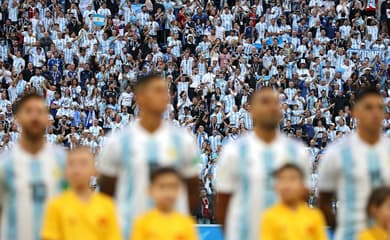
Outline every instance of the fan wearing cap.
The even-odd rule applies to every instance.
[[[362,82],[366,82],[369,86],[375,87],[376,85],[377,83],[378,85],[378,80],[374,78],[375,77],[371,74],[371,70],[373,70],[369,67],[367,67],[363,69],[363,73],[360,78]]]

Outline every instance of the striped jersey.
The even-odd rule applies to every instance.
[[[378,143],[372,146],[365,143],[361,140],[357,133],[353,133],[331,144],[327,149],[319,166],[319,190],[323,192],[336,192],[338,201],[338,214],[337,218],[338,226],[335,237],[336,240],[352,240],[356,239],[359,232],[366,228],[367,220],[365,211],[368,198],[372,190],[377,187],[390,184],[390,139],[383,136]]]
[[[135,217],[150,209],[153,205],[148,195],[149,179],[150,172],[157,167],[162,166],[169,166],[176,167],[185,178],[190,178],[199,176],[199,154],[196,146],[195,140],[187,130],[175,127],[167,122],[162,123],[162,125],[155,133],[149,133],[136,121],[120,132],[108,138],[98,161],[98,168],[101,174],[118,178],[116,190],[116,199],[121,225],[126,240],[131,232],[133,221]],[[183,191],[177,203],[177,209],[182,212],[188,213],[188,206],[187,202],[186,191]]]
[[[40,233],[43,213],[46,201],[50,198],[60,193],[65,187],[65,182],[63,172],[66,159],[66,153],[63,149],[47,143],[42,150],[36,155],[32,155],[23,150],[18,143],[15,147],[4,153],[0,158],[0,190],[1,194],[0,203],[2,207],[1,226],[1,240],[40,240]]]
[[[259,232],[258,224],[261,216],[265,209],[276,203],[277,198],[273,188],[273,173],[279,168],[287,163],[297,163],[307,174],[307,179],[311,170],[311,165],[305,147],[300,143],[281,134],[270,144],[266,144],[257,137],[253,131],[246,135],[242,136],[237,140],[229,143],[223,148],[217,169],[217,188],[218,192],[232,194],[228,209],[226,224],[226,240],[258,240]]]

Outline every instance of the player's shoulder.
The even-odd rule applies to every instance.
[[[278,203],[276,204],[275,204],[266,209],[263,214],[262,217],[263,220],[279,218],[280,216],[284,214],[283,211],[284,209],[282,205]]]
[[[67,205],[72,204],[73,201],[74,203],[74,200],[72,200],[70,191],[68,190],[66,190],[58,195],[57,195],[50,199],[49,199],[47,204],[49,208],[60,208]]]
[[[247,148],[252,141],[253,143],[253,137],[251,133],[244,133],[243,135],[239,136],[236,140],[232,141],[228,141],[224,146],[222,150],[222,152],[232,154],[239,154],[239,152],[245,150],[245,148]]]
[[[325,153],[338,153],[344,149],[349,148],[355,148],[354,144],[356,144],[355,139],[355,133],[352,133],[345,136],[340,137],[336,139],[331,143],[327,146]]]
[[[184,225],[190,225],[192,226],[196,224],[192,217],[189,216],[181,213],[179,212],[174,212],[173,215],[177,222],[179,222],[183,224]]]
[[[95,194],[95,198],[99,201],[100,204],[101,202],[101,205],[106,205],[113,206],[114,204],[114,200],[109,196],[105,194],[99,192],[95,192],[97,193],[93,193]]]
[[[300,140],[295,138],[289,137],[285,134],[284,133],[280,133],[280,139],[279,144],[280,144],[286,147],[286,146],[288,147],[289,146],[296,149],[300,149],[302,150],[306,149],[306,147],[304,143]]]

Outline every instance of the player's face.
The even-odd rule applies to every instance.
[[[150,191],[151,195],[156,205],[156,206],[161,207],[165,209],[171,210],[174,207],[175,203],[180,191],[181,184],[180,180],[176,175],[172,174],[165,174],[156,178],[150,189]]]
[[[162,78],[157,78],[149,83],[145,88],[139,91],[136,95],[136,99],[140,107],[141,111],[145,110],[161,114],[165,112],[166,109],[169,102],[169,98],[168,87],[167,82]]]
[[[368,95],[357,104],[354,109],[353,114],[357,119],[359,123],[359,127],[360,127],[369,131],[374,131],[376,132],[381,129],[381,127],[384,117],[384,104],[383,100],[380,96],[374,95]]]
[[[48,112],[47,108],[42,100],[38,99],[31,99],[24,103],[24,104],[16,116],[18,122],[22,128],[23,133],[32,138],[38,138],[43,136],[48,125]]]
[[[65,173],[67,179],[69,183],[72,187],[82,187],[89,186],[90,177],[95,175],[96,172],[93,159],[93,155],[86,150],[80,150],[69,154]]]
[[[278,174],[275,185],[275,188],[278,194],[283,202],[289,202],[287,203],[296,202],[302,200],[302,198],[304,194],[304,184],[300,175],[296,170],[288,169],[285,170]]]
[[[255,124],[262,127],[271,128],[276,128],[280,122],[281,118],[280,106],[278,97],[275,92],[270,89],[268,90],[264,90],[261,92],[254,94],[250,110]]]

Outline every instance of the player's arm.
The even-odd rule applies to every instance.
[[[320,192],[319,199],[319,206],[323,213],[327,222],[328,226],[334,229],[336,224],[335,216],[333,212],[332,201],[334,200],[335,194],[337,190],[339,172],[338,169],[338,158],[337,151],[329,147],[327,151],[324,155],[319,165],[319,188]],[[333,145],[334,148],[338,146]]]
[[[334,215],[333,210],[332,201],[334,200],[335,196],[334,192],[327,192],[321,191],[319,195],[319,207],[323,213],[325,217],[327,225],[333,229],[335,229],[336,225],[336,224],[335,213]]]
[[[106,145],[102,149],[98,158],[97,164],[98,172],[99,170],[98,184],[101,192],[110,196],[114,196],[116,192],[117,176],[121,168],[120,144],[117,140],[119,136],[111,136],[108,140]]]
[[[113,177],[105,175],[100,175],[98,179],[98,183],[100,192],[110,196],[112,197],[115,195],[116,189],[117,177]]]
[[[185,179],[185,182],[188,194],[188,198],[190,210],[191,213],[195,213],[198,204],[199,198],[200,181],[198,177],[199,176],[194,177]]]
[[[217,192],[217,198],[216,196],[217,201],[216,208],[216,218],[218,223],[222,225],[223,228],[223,230],[226,223],[227,210],[229,205],[232,194],[228,193]]]
[[[228,144],[222,152],[219,160],[219,164],[217,170],[217,192],[216,215],[217,221],[224,228],[226,222],[226,218],[228,209],[232,195],[235,191],[238,180],[236,164],[238,160],[236,149],[232,144]]]

